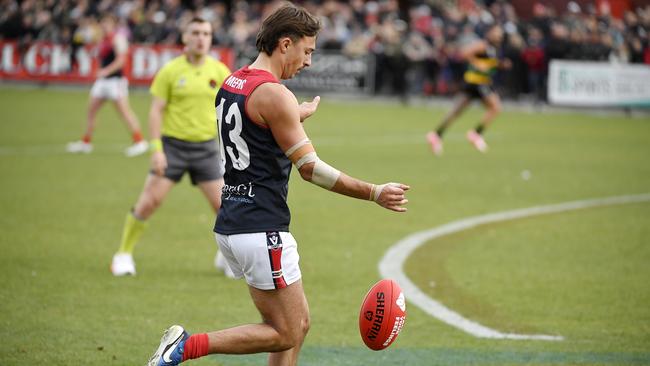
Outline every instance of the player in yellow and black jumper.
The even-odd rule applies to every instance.
[[[509,68],[510,60],[499,60],[498,51],[503,39],[503,31],[500,25],[494,24],[486,32],[485,39],[472,43],[462,50],[462,55],[468,62],[468,68],[464,75],[465,84],[460,98],[453,108],[445,117],[436,130],[427,133],[427,139],[435,155],[440,155],[443,151],[442,136],[445,131],[475,98],[481,99],[486,108],[486,112],[477,127],[467,132],[466,137],[479,151],[486,152],[488,147],[481,135],[499,113],[501,109],[501,101],[493,86],[493,76],[499,68]]]

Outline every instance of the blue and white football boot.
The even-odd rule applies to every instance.
[[[182,326],[177,325],[173,325],[165,331],[162,337],[158,348],[148,361],[147,366],[173,366],[178,365],[182,361],[185,343],[189,337],[189,335]]]

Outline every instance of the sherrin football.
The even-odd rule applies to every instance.
[[[359,327],[362,340],[371,350],[383,350],[392,344],[396,339],[404,324],[406,317],[406,307],[404,295],[400,287],[395,281],[388,279],[383,279],[375,284],[369,291],[365,297],[362,304],[359,316]]]

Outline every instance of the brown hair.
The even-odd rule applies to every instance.
[[[186,31],[190,24],[196,23],[200,24],[205,23],[209,23],[206,19],[196,16],[195,15],[192,19],[185,24],[183,31]]]
[[[288,4],[281,7],[275,11],[264,20],[256,38],[256,46],[258,51],[271,55],[277,46],[280,39],[284,37],[288,37],[295,42],[301,38],[306,36],[311,37],[317,35],[321,27],[320,21],[301,7],[298,7],[292,4]]]

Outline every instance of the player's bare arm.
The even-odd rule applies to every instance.
[[[161,129],[164,109],[167,103],[165,100],[159,97],[153,95],[149,113],[149,131],[152,144],[151,167],[157,176],[162,176],[167,166],[167,160],[162,149],[161,136]]]
[[[319,159],[300,122],[300,108],[294,95],[284,85],[268,83],[261,86],[249,97],[249,114],[254,120],[268,125],[277,143],[300,172],[301,177],[305,180],[337,193],[355,198],[374,201],[384,208],[399,212],[407,211],[404,206],[408,201],[405,197],[405,191],[410,188],[404,184],[394,183],[383,184],[379,186],[356,179],[341,172]]]

